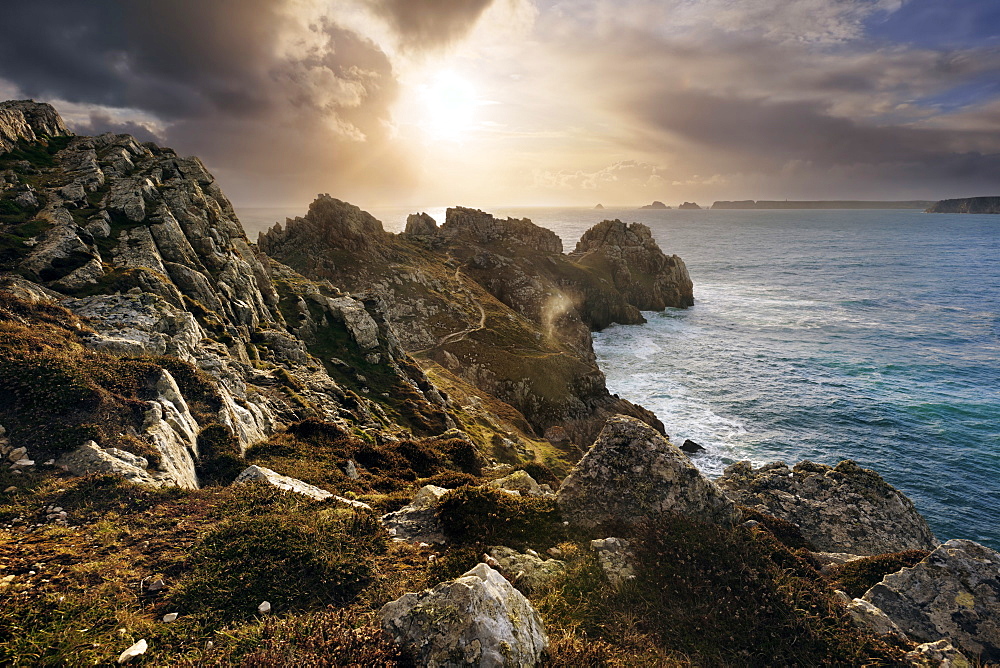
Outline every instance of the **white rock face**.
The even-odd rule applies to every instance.
[[[527,599],[496,571],[481,563],[460,577],[419,593],[410,593],[383,606],[380,612],[383,627],[395,642],[413,651],[419,665],[432,666],[529,667],[537,664],[548,643],[540,616]]]
[[[144,639],[142,639],[137,642],[121,653],[118,659],[118,663],[121,664],[126,663],[139,656],[145,653],[148,648],[148,642]]]
[[[834,467],[804,461],[792,467],[777,461],[754,470],[749,462],[739,462],[730,466],[717,482],[726,494],[739,504],[752,507],[798,525],[803,536],[822,552],[848,553],[867,556],[913,549],[933,550],[937,543],[927,523],[907,497],[887,483],[874,471],[862,468],[852,461],[844,460]]]
[[[505,477],[490,482],[488,486],[499,489],[518,492],[523,496],[544,496],[545,494],[539,485],[526,471],[518,470]]]
[[[63,455],[56,461],[56,465],[76,475],[87,475],[93,473],[109,473],[120,476],[133,483],[152,486],[159,486],[164,483],[146,470],[147,463],[144,458],[112,448],[105,450],[91,439],[75,450]]]
[[[377,348],[379,343],[378,338],[378,325],[361,303],[348,297],[341,297],[337,298],[328,298],[327,303],[331,311],[342,319],[357,344],[363,349],[368,350]]]
[[[172,375],[167,370],[162,370],[153,384],[158,396],[149,403],[144,419],[144,435],[161,452],[161,467],[179,487],[190,489],[197,489],[199,485],[195,471],[195,459],[197,455],[197,444],[198,424],[194,419]]]
[[[881,609],[905,632],[916,639],[927,642],[948,639],[966,655],[980,658],[986,662],[1000,662],[1000,553],[969,540],[950,540],[939,547],[915,566],[888,575],[865,594],[863,598]]]
[[[331,493],[297,479],[279,474],[268,468],[252,465],[247,468],[235,479],[234,484],[255,481],[261,481],[283,490],[296,493],[317,500],[324,500],[335,496]]]
[[[688,457],[650,426],[632,417],[618,415],[609,419],[593,445],[562,483],[557,493],[557,500],[563,516],[574,525],[589,528],[611,521],[633,524],[667,513],[679,514],[710,522],[733,523],[739,514],[734,505],[713,482],[704,477],[693,465]]]

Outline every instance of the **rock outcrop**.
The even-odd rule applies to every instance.
[[[732,523],[740,516],[734,505],[713,482],[704,477],[691,463],[687,456],[654,429],[636,419],[624,416],[610,418],[593,445],[565,479],[557,492],[557,501],[564,518],[576,527],[593,528],[605,523],[632,525],[665,514],[683,515],[707,522]]]
[[[968,656],[978,658],[985,662],[1000,662],[1000,553],[969,540],[950,540],[939,547],[915,566],[886,576],[863,596],[864,600],[879,608],[905,632],[914,638],[926,642],[949,640]]]
[[[907,653],[905,657],[910,664],[918,668],[973,668],[973,664],[956,648],[947,639],[934,642],[920,644],[913,650]]]
[[[36,142],[47,137],[67,137],[72,135],[57,112],[51,105],[30,100],[0,102],[0,153],[16,149],[19,142]]]
[[[542,559],[538,554],[531,551],[524,553],[502,546],[497,546],[488,548],[488,555],[497,562],[497,567],[506,575],[507,579],[529,593],[541,590],[545,585],[564,573],[566,569],[565,562],[555,559]]]
[[[630,540],[613,537],[602,539],[595,539],[591,541],[591,547],[596,554],[602,569],[612,585],[618,587],[636,577],[634,565],[634,555],[630,548]]]
[[[419,666],[478,666],[484,668],[497,668],[508,666],[530,667],[538,663],[549,642],[540,617],[529,601],[495,570],[481,563],[460,577],[419,593],[410,593],[383,606],[380,612],[383,627],[396,642],[412,652]]]
[[[164,481],[153,476],[147,469],[149,465],[146,459],[115,448],[102,449],[97,443],[91,440],[86,442],[78,448],[61,456],[55,463],[59,468],[80,476],[98,473],[106,473],[118,476],[136,484],[151,486],[160,486]]]
[[[254,465],[248,467],[240,473],[234,481],[234,484],[239,484],[253,482],[261,482],[285,491],[291,492],[314,500],[321,501],[331,499],[334,495],[330,492],[291,477],[279,474],[272,470],[261,466]]]
[[[445,223],[440,227],[440,232],[445,238],[466,240],[478,244],[489,244],[497,242],[507,245],[513,244],[544,253],[562,254],[562,241],[553,231],[535,225],[528,219],[510,219],[502,220],[482,211],[463,207],[456,207],[447,209]]]
[[[436,221],[431,216],[424,212],[417,214],[411,214],[407,217],[404,234],[411,236],[432,236],[437,234],[438,228]]]
[[[267,438],[280,424],[307,417],[356,422],[371,430],[400,431],[399,422],[420,433],[440,433],[453,426],[445,399],[402,349],[378,299],[353,299],[328,283],[315,283],[266,257],[248,241],[229,201],[200,161],[125,135],[72,137],[50,105],[18,102],[3,104],[6,136],[41,147],[22,160],[0,150],[0,196],[19,198],[18,213],[4,216],[0,270],[21,275],[1,279],[6,288],[33,300],[58,301],[89,321],[94,332],[81,332],[81,342],[96,351],[115,355],[176,357],[207,372],[219,386],[210,420],[228,426],[244,448]],[[334,228],[317,223],[315,230],[332,232],[324,241],[344,251],[373,257],[387,235],[374,217],[327,196],[316,201],[310,214],[320,222],[335,218],[342,224]],[[167,440],[171,430],[156,428],[162,421],[151,417],[144,438]],[[192,457],[196,446],[189,437],[207,424],[185,424]],[[189,481],[194,469],[178,459],[182,478]],[[391,418],[380,403],[383,399],[399,417]],[[296,389],[294,398],[280,388],[289,383]]]
[[[887,483],[875,472],[861,467],[848,459],[834,467],[803,461],[791,468],[781,461],[754,469],[748,461],[730,465],[716,482],[730,498],[742,505],[749,506],[796,524],[804,537],[812,543],[818,551],[847,553],[866,556],[914,549],[931,550],[938,545],[927,523],[907,497]]]
[[[625,224],[618,220],[609,220],[594,226],[581,237],[572,256],[576,261],[585,266],[611,265],[611,274],[615,287],[625,295],[629,303],[641,310],[662,310],[667,307],[685,308],[694,304],[693,285],[684,262],[676,255],[668,256],[663,253],[653,238],[650,228],[640,223]]]
[[[383,515],[382,521],[388,529],[389,535],[396,539],[417,543],[433,543],[442,544],[446,542],[437,516],[439,500],[451,490],[433,485],[425,485],[415,495],[410,503],[396,511]]]
[[[978,197],[942,200],[935,203],[925,210],[928,213],[959,213],[982,214],[1000,214],[1000,196],[994,196],[990,197]]]
[[[286,220],[284,228],[276,223],[266,234],[261,234],[259,240],[260,250],[276,258],[275,250],[280,246],[284,255],[294,254],[299,260],[291,265],[308,274],[319,273],[323,267],[330,265],[336,266],[336,258],[327,253],[317,253],[317,242],[322,249],[367,254],[371,257],[377,257],[380,248],[390,237],[384,230],[381,223],[368,213],[355,206],[332,197],[328,193],[318,196],[310,205],[307,216]]]
[[[507,404],[531,423],[529,439],[556,424],[566,429],[574,444],[591,442],[608,416],[617,413],[631,414],[659,427],[659,422],[648,412],[608,393],[594,355],[589,332],[614,322],[633,323],[644,322],[638,308],[628,298],[643,293],[637,288],[627,294],[617,288],[606,268],[581,264],[562,254],[559,236],[526,220],[500,219],[478,210],[449,208],[444,224],[434,230],[424,216],[412,216],[409,232],[389,236],[370,222],[369,237],[379,240],[370,250],[351,252],[342,240],[354,236],[360,214],[346,206],[325,206],[260,235],[260,246],[268,255],[319,282],[329,281],[357,295],[386,305],[386,318],[398,334],[401,348],[421,360],[425,369],[433,363]],[[631,268],[640,283],[642,267]]]

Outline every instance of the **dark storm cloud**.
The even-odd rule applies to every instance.
[[[398,35],[405,46],[421,48],[432,47],[446,44],[462,36],[473,26],[485,9],[491,5],[494,0],[369,0],[369,4],[379,16],[386,20]]]
[[[134,121],[120,121],[113,119],[110,115],[96,111],[90,113],[87,122],[77,122],[73,124],[73,131],[80,135],[94,136],[106,133],[121,134],[130,134],[141,142],[162,142],[164,138],[148,126]]]
[[[391,107],[399,89],[389,58],[376,43],[337,23],[329,14],[330,7],[291,0],[37,0],[6,9],[0,25],[0,78],[15,84],[24,95],[39,99],[132,110],[157,124],[129,123],[97,110],[76,125],[77,132],[130,131],[148,140],[151,127],[162,128],[162,142],[186,153],[198,153],[225,178],[224,183],[239,197],[249,191],[272,198],[301,198],[320,190],[350,194],[350,187],[396,187],[408,182],[407,161],[391,145]],[[406,40],[442,43],[468,30],[488,2],[377,3],[380,13]],[[253,169],[258,182],[239,181]]]

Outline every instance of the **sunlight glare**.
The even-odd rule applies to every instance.
[[[443,71],[438,73],[430,83],[420,87],[420,95],[423,108],[423,118],[419,125],[429,137],[451,141],[459,141],[466,137],[475,126],[475,111],[479,103],[475,89],[468,80],[451,71]]]

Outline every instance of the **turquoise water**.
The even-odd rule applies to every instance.
[[[848,457],[876,471],[912,498],[939,538],[968,537],[1000,550],[1000,216],[941,215],[907,211],[606,211],[548,209],[497,213],[523,215],[571,240],[605,216],[648,223],[664,251],[682,256],[694,280],[696,305],[690,309],[647,314],[647,326],[615,326],[595,335],[595,348],[611,390],[656,412],[676,443],[688,437],[708,448],[694,462],[712,476],[734,461],[810,460],[830,464]]]
[[[833,463],[848,457],[875,471],[912,498],[940,539],[970,538],[1000,550],[1000,216],[922,214],[916,211],[669,211],[491,208],[494,215],[525,217],[560,234],[568,251],[587,228],[608,217],[647,223],[664,251],[683,257],[694,281],[696,304],[692,309],[650,313],[644,326],[615,326],[594,336],[595,349],[611,390],[654,411],[677,443],[690,437],[708,449],[693,460],[705,472],[714,476],[735,460]],[[401,230],[407,211],[373,211],[391,232]],[[444,209],[427,209],[441,223]]]

